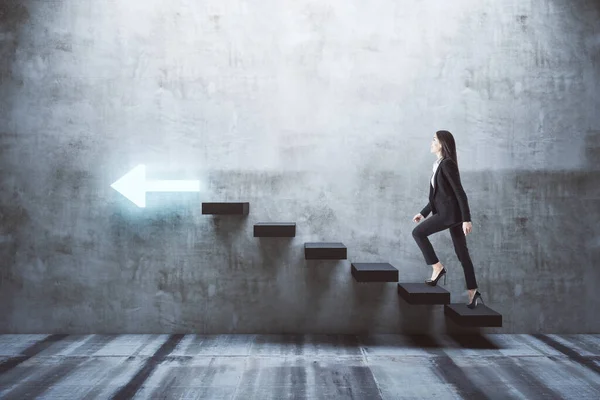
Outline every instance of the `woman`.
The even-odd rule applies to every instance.
[[[466,235],[472,231],[472,226],[467,197],[461,185],[454,138],[450,132],[442,130],[435,133],[431,147],[431,152],[436,154],[437,158],[433,166],[433,174],[430,183],[429,203],[412,219],[417,223],[433,210],[433,215],[415,228],[412,234],[423,254],[427,264],[432,265],[433,269],[431,279],[425,281],[428,285],[435,286],[443,274],[445,279],[446,270],[439,261],[428,238],[429,235],[449,228],[456,254],[463,268],[469,295],[468,308],[475,308],[479,300],[483,303],[477,288],[473,264],[470,257],[466,243]]]

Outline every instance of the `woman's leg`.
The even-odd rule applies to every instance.
[[[417,244],[421,250],[425,259],[426,264],[433,265],[439,262],[432,245],[428,238],[429,235],[447,229],[448,227],[443,221],[439,214],[433,214],[428,218],[424,219],[413,229],[412,234]]]
[[[469,290],[474,294],[477,284],[474,271],[474,267],[467,248],[466,239],[462,226],[462,223],[450,227],[451,238],[452,238],[456,254],[463,267],[467,288]]]

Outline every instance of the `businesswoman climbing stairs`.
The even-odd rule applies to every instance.
[[[435,287],[443,275],[445,284],[447,270],[439,261],[428,236],[449,228],[456,254],[462,265],[469,295],[468,308],[475,308],[478,302],[482,302],[481,294],[478,290],[473,266],[466,243],[466,235],[472,231],[472,225],[468,200],[461,184],[454,137],[449,131],[441,130],[435,133],[430,151],[438,156],[433,165],[433,173],[430,183],[429,201],[422,211],[413,218],[414,223],[423,220],[411,233],[424,256],[427,265],[433,265],[432,277],[424,282]],[[426,219],[430,212],[434,212],[430,218]]]

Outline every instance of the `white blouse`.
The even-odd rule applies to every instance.
[[[436,160],[433,164],[433,174],[431,178],[431,184],[433,188],[434,186],[434,179],[435,173],[442,159],[436,159]]]

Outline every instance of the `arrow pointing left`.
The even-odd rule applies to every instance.
[[[139,207],[144,208],[146,205],[146,192],[199,192],[200,186],[198,180],[160,180],[146,181],[146,166],[141,163],[110,186],[119,192]]]

